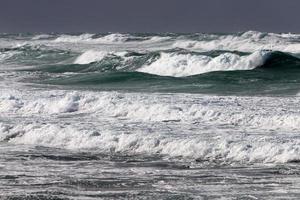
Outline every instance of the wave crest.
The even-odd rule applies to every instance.
[[[241,34],[224,35],[212,37],[211,39],[204,37],[200,37],[197,39],[179,39],[174,42],[173,47],[177,48],[181,48],[200,51],[224,50],[229,51],[235,51],[252,52],[264,49],[270,49],[276,51],[288,52],[293,53],[300,53],[300,46],[299,42],[293,40],[299,39],[299,35],[293,34],[295,35],[283,34],[265,33],[254,31],[249,31]]]
[[[166,53],[162,53],[159,59],[147,66],[144,66],[136,71],[147,73],[159,75],[164,76],[170,76],[179,77],[195,75],[215,71],[221,71],[244,70],[250,70],[263,65],[271,53],[268,51],[258,51],[246,56],[241,56],[231,53],[225,53],[213,58],[213,57],[202,55],[180,54],[172,53],[170,54]]]
[[[58,42],[56,43],[63,42],[69,43],[86,42],[91,41],[93,36],[95,35],[93,34],[82,34],[80,35],[62,35],[55,39],[54,42]]]

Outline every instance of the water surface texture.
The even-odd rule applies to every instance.
[[[235,34],[123,34],[119,33],[93,34],[0,34],[0,199],[185,199],[300,199],[300,95],[300,35],[267,33],[249,31]]]

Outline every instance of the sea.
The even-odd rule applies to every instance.
[[[300,34],[290,33],[269,33],[254,31],[233,33],[81,33],[38,33],[0,34],[0,199],[15,200],[61,200],[70,199],[83,200],[106,199],[203,199],[242,200],[263,199],[300,199]]]

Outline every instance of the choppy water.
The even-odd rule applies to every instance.
[[[6,199],[154,199],[300,199],[299,175],[300,149],[300,110],[299,106],[300,76],[300,34],[278,34],[249,31],[244,33],[228,34],[16,34],[0,34],[0,197]]]

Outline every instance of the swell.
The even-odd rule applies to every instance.
[[[98,66],[96,63],[87,65],[71,65],[69,71],[76,69],[80,72],[84,72],[89,71],[89,73],[82,73],[48,79],[41,82],[56,85],[74,86],[92,89],[111,90],[141,91],[152,92],[177,92],[200,93],[225,94],[239,94],[243,95],[260,94],[297,94],[300,84],[300,59],[288,54],[280,52],[273,52],[266,60],[264,64],[251,70],[217,71],[184,77],[179,77],[161,76],[123,69],[124,70],[116,70],[116,66],[112,71],[112,66],[100,67],[104,71],[96,70]],[[56,68],[48,68],[48,71],[53,70]],[[56,72],[60,72],[60,67]],[[64,67],[65,70],[69,69]]]
[[[72,52],[56,50],[48,50],[26,48],[20,53],[16,53],[9,61],[19,62],[34,61],[40,64],[47,64],[46,60],[55,64],[36,66],[29,71],[39,71],[63,73],[64,72],[91,72],[100,71],[104,72],[115,71],[135,71],[164,76],[171,76],[178,77],[191,76],[216,71],[250,70],[260,67],[281,67],[279,66],[298,64],[299,58],[287,53],[266,50],[258,51],[250,54],[248,53],[233,51],[213,51],[201,53],[193,52],[180,49],[174,49],[163,51],[157,51],[141,53],[132,51],[116,52],[97,51],[91,50],[87,51],[76,57],[77,54]],[[10,49],[6,51],[19,51],[19,49]],[[69,62],[73,60],[73,64]]]
[[[124,51],[126,52],[107,52],[87,51],[81,54],[62,50],[50,49],[43,46],[34,47],[25,45],[21,47],[1,49],[1,54],[4,55],[2,62],[21,65],[15,70],[32,73],[34,77],[27,78],[24,82],[31,82],[50,85],[62,85],[73,88],[78,87],[91,89],[110,90],[142,91],[149,92],[177,92],[198,93],[221,94],[294,94],[298,93],[300,83],[300,79],[298,75],[300,72],[300,59],[291,54],[275,51],[259,51],[252,53],[220,51],[213,51],[202,53],[189,51],[181,49],[173,49],[164,51],[142,52]],[[43,75],[35,77],[38,72]]]
[[[280,69],[284,69],[294,67],[298,68],[300,63],[300,58],[293,56],[293,55],[277,51],[276,51],[272,53],[261,67],[262,68]]]

